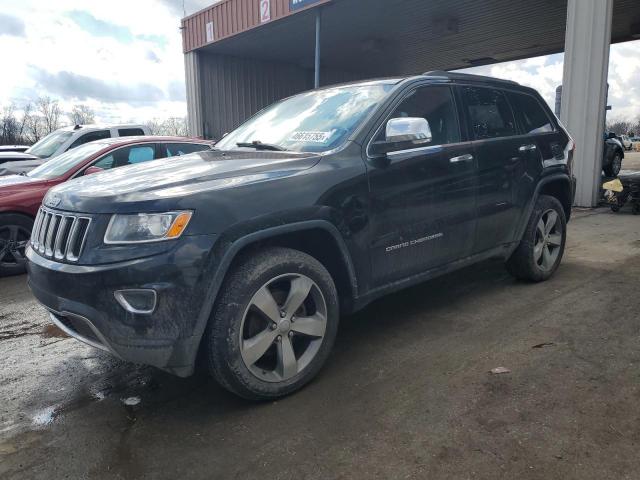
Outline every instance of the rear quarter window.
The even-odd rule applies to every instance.
[[[120,137],[131,136],[141,136],[145,135],[144,131],[140,128],[125,128],[123,129],[118,129],[118,133]]]
[[[528,94],[509,92],[508,96],[522,130],[526,134],[533,134],[551,132],[555,131],[554,125],[550,118],[538,99],[533,96]]]

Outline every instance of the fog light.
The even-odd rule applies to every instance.
[[[151,314],[155,309],[157,298],[156,291],[151,289],[129,289],[125,290],[114,291],[114,295],[119,304],[127,311],[136,314]]]

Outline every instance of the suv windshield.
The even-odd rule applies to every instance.
[[[92,142],[68,151],[46,162],[26,174],[29,177],[40,179],[52,179],[64,174],[82,162],[91,155],[106,147],[106,144],[98,142]]]
[[[42,158],[47,158],[54,154],[57,149],[74,134],[69,131],[62,131],[58,130],[51,133],[37,142],[25,152]]]
[[[394,83],[371,83],[337,87],[311,91],[291,97],[266,108],[250,119],[216,144],[216,149],[231,150],[242,148],[283,149],[295,151],[323,152],[336,148],[342,144],[371,110],[390,92]]]

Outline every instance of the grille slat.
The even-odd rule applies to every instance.
[[[34,227],[32,231],[31,238],[30,240],[33,248],[36,249],[38,248],[38,244],[37,239],[39,234],[39,230],[43,219],[42,210],[39,210],[36,216],[35,222],[34,223]]]
[[[32,248],[44,257],[73,262],[77,262],[82,253],[91,222],[91,218],[54,212],[41,207],[37,215],[32,232],[31,240]]]

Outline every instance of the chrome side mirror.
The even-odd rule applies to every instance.
[[[432,141],[432,133],[428,122],[425,118],[415,117],[402,117],[390,119],[387,123],[386,128],[386,142],[391,143],[406,142],[427,143]]]

